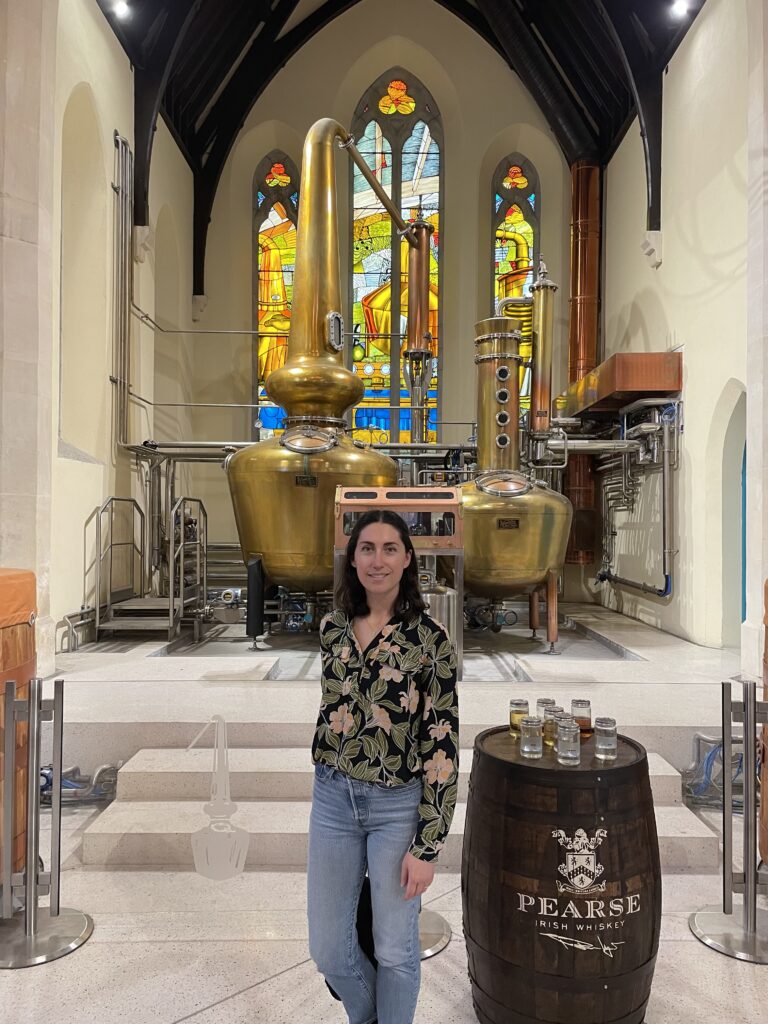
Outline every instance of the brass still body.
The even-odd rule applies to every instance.
[[[267,378],[266,388],[269,398],[286,409],[286,429],[281,436],[256,443],[230,456],[225,463],[244,562],[261,555],[267,580],[293,590],[315,593],[333,585],[333,506],[337,484],[387,487],[397,482],[397,467],[393,460],[348,438],[343,415],[363,397],[363,382],[344,366],[334,157],[337,139],[348,144],[350,136],[334,119],[321,119],[310,128],[304,144],[302,167],[291,329],[286,363]]]
[[[498,601],[520,593],[530,593],[546,582],[551,571],[559,572],[563,565],[572,517],[570,500],[542,484],[533,482],[519,470],[519,350],[522,323],[512,317],[495,316],[476,323],[475,362],[477,369],[477,428],[478,476],[462,486],[464,515],[465,586],[472,594]],[[534,372],[535,398],[530,409],[549,408],[549,399],[545,394],[551,373],[552,327],[552,303],[555,285],[542,275],[534,288],[534,368],[538,357],[540,373]]]

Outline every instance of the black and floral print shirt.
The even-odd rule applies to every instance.
[[[422,774],[423,796],[419,808],[419,824],[409,852],[427,862],[437,856],[449,831],[457,799],[458,767],[458,706],[455,652],[443,627],[422,612],[403,622],[393,618],[362,652],[347,614],[337,609],[322,620],[320,630],[322,661],[322,700],[312,752],[314,761],[326,764],[359,781],[400,787]]]

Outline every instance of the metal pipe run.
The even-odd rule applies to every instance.
[[[560,453],[566,450],[570,453],[590,453],[588,454],[641,451],[642,446],[641,442],[634,440],[592,440],[579,438],[575,439],[568,438],[565,440],[551,439],[547,442],[546,446],[549,451]]]
[[[626,587],[664,598],[670,598],[673,590],[672,559],[675,552],[669,545],[672,532],[671,466],[670,461],[672,423],[668,419],[664,419],[662,425],[663,438],[662,443],[662,568],[665,585],[658,587],[617,575],[609,568],[601,569],[597,574],[598,581]]]

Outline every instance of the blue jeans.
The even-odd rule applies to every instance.
[[[351,1024],[412,1024],[420,984],[419,897],[406,901],[400,879],[402,862],[415,835],[423,786],[421,778],[406,786],[391,788],[357,781],[323,764],[316,765],[309,833],[308,888],[309,946],[311,957],[343,1003]],[[371,887],[374,941],[377,971],[359,947],[356,928],[357,905],[367,866]]]

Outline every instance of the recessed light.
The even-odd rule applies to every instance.
[[[671,8],[671,12],[674,17],[680,19],[686,16],[688,12],[688,3],[684,0],[675,0]]]
[[[130,8],[126,0],[118,0],[113,6],[113,12],[115,16],[121,19],[124,19],[128,17],[130,13]]]

